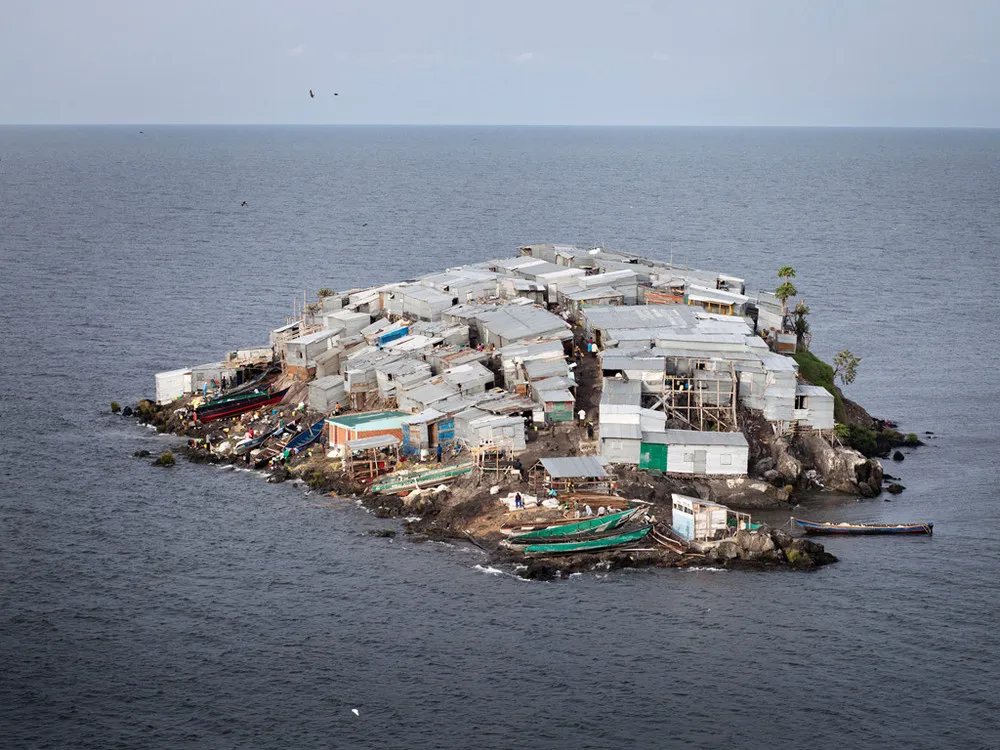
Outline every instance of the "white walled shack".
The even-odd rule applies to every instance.
[[[793,419],[798,421],[800,425],[811,427],[816,430],[833,430],[835,422],[834,415],[834,396],[823,387],[799,383],[796,387],[795,406],[793,413]]]
[[[344,376],[346,389],[348,394],[368,393],[377,390],[378,384],[376,368],[404,358],[401,354],[383,351],[368,347],[360,350],[342,363],[342,372]]]
[[[482,393],[493,385],[494,377],[493,372],[479,362],[469,362],[443,370],[441,374],[445,381],[457,387],[462,395],[467,394]]]
[[[316,368],[314,376],[318,378],[340,373],[341,358],[344,352],[339,346],[335,347],[315,357]]]
[[[420,412],[442,400],[459,395],[458,388],[446,382],[441,377],[437,377],[432,380],[421,385],[405,389],[397,389],[396,395],[398,408],[403,411],[414,413]]]
[[[307,399],[309,408],[321,413],[328,413],[334,410],[337,403],[345,404],[347,395],[344,384],[344,378],[339,375],[330,375],[314,379],[308,384]]]
[[[640,456],[642,440],[642,430],[638,424],[602,423],[599,429],[600,455],[609,464],[625,464],[638,465]]]
[[[480,340],[483,344],[495,346],[499,348],[523,339],[556,338],[565,340],[573,337],[568,323],[558,316],[538,307],[527,305],[518,305],[505,307],[478,316]]]
[[[749,529],[751,519],[749,514],[736,512],[723,505],[676,493],[672,493],[672,528],[682,538],[693,541],[705,541],[729,536],[738,529]]]
[[[390,314],[429,321],[436,321],[441,319],[441,313],[459,302],[458,298],[453,295],[419,283],[396,285],[389,294],[383,296],[384,307]]]
[[[480,298],[497,296],[499,278],[497,274],[487,270],[468,267],[462,267],[420,277],[420,283],[446,293],[460,302],[467,302]]]
[[[416,386],[427,381],[431,378],[431,367],[426,363],[418,360],[408,359],[398,359],[386,363],[375,365],[375,372],[380,398],[387,399],[396,397],[398,389],[404,389]]]
[[[492,415],[477,409],[470,409],[455,415],[455,437],[468,447],[496,446],[505,448],[517,453],[522,452],[526,449],[525,432],[525,422],[523,417]]]
[[[213,387],[213,381],[221,381],[223,373],[232,371],[217,362],[198,365],[191,368],[191,381],[192,391],[196,393],[201,392],[206,384],[211,388]]]
[[[586,289],[610,287],[624,296],[624,305],[636,305],[637,299],[638,276],[634,271],[627,269],[620,269],[581,277],[575,280],[576,285]]]
[[[611,378],[604,380],[599,408],[599,421],[602,432],[606,424],[613,424],[632,423],[638,425],[641,406],[641,384],[637,381],[628,381]]]
[[[749,408],[762,410],[766,419],[773,422],[788,422],[793,420],[797,382],[797,363],[789,357],[769,352],[756,353],[756,357],[760,362],[760,366],[756,367],[749,363],[742,363],[739,368],[739,398]]]
[[[288,372],[294,375],[306,375],[309,368],[316,368],[316,358],[321,354],[333,348],[334,340],[338,333],[332,330],[323,329],[289,340],[286,344],[286,362]]]
[[[182,368],[164,372],[156,373],[154,377],[155,381],[156,401],[158,405],[164,405],[193,392],[192,377],[192,372],[190,368]]]
[[[745,437],[739,432],[712,432],[689,430],[668,430],[661,432],[644,432],[642,439],[642,454],[640,458],[640,468],[658,470],[665,473],[701,476],[743,476],[747,474],[749,447]]]
[[[440,339],[444,346],[467,346],[470,340],[469,336],[470,330],[468,326],[463,324],[452,324],[441,321],[418,321],[409,326],[410,333],[424,335],[434,339]]]
[[[335,321],[341,321],[344,326],[344,334],[348,336],[360,335],[361,331],[371,324],[371,314],[360,312],[353,312],[349,310],[341,310],[326,314],[323,316],[325,320],[329,321],[328,325],[335,328],[336,326]]]

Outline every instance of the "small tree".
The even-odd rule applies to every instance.
[[[834,380],[838,377],[844,385],[849,385],[855,381],[858,366],[862,360],[860,357],[856,357],[850,350],[845,349],[836,354],[833,360],[834,372]]]
[[[810,326],[806,318],[810,311],[803,301],[799,301],[793,310],[795,317],[793,321],[793,329],[796,335],[796,351],[807,351],[809,347],[810,331]]]
[[[328,297],[334,296],[335,292],[333,289],[327,288],[322,288],[318,290],[318,297],[321,299]]]
[[[788,300],[797,295],[797,288],[789,281],[796,276],[795,270],[790,266],[781,266],[778,271],[777,276],[784,281],[776,288],[774,293],[776,298],[781,302],[782,308],[782,329],[784,329],[785,320],[788,313]]]

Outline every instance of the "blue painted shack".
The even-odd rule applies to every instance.
[[[448,447],[455,440],[455,423],[453,415],[443,413],[432,408],[428,408],[421,412],[410,416],[402,421],[402,451],[405,456],[425,456],[435,452],[439,444],[443,448]]]

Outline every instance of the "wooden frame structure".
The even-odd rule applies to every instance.
[[[700,431],[713,430],[730,432],[738,430],[737,407],[739,388],[738,379],[732,362],[727,360],[683,355],[664,357],[663,380],[660,391],[647,396],[650,408],[663,412],[684,423],[691,429]],[[729,375],[728,382],[723,378],[715,378],[706,382],[697,377],[697,372],[722,373]],[[709,370],[708,363],[713,363],[714,367]]]
[[[381,475],[392,472],[399,458],[400,440],[394,436],[388,435],[380,435],[346,442],[345,447],[343,465],[343,470],[355,481],[367,482]]]
[[[513,443],[505,443],[492,444],[469,448],[479,477],[490,476],[498,479],[504,475],[513,478],[520,479],[522,468],[513,448]]]

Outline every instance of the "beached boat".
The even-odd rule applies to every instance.
[[[794,517],[790,519],[808,534],[847,535],[896,535],[905,534],[932,535],[934,524],[929,522],[921,523],[881,524],[841,523],[818,522]]]
[[[526,546],[521,551],[527,556],[546,556],[573,553],[596,552],[628,545],[636,542],[647,536],[652,528],[652,524],[636,530],[594,539],[542,543]]]
[[[236,443],[233,450],[234,454],[241,455],[250,451],[258,447],[285,428],[279,425],[270,430],[263,433],[252,438],[246,438]]]
[[[416,489],[421,489],[450,481],[459,476],[470,473],[475,465],[471,462],[425,470],[415,470],[404,472],[397,472],[386,476],[379,482],[371,485],[370,488],[373,493],[389,494],[404,494]]]
[[[281,401],[289,389],[284,389],[276,392],[266,391],[255,391],[250,393],[200,405],[194,411],[196,420],[204,422],[237,415],[258,408],[275,404]]]
[[[284,447],[284,450],[293,451],[301,451],[316,442],[322,434],[325,418],[316,422],[290,439]]]
[[[549,541],[567,541],[582,537],[594,537],[621,527],[645,513],[646,508],[640,507],[615,513],[566,524],[560,524],[519,534],[510,538],[504,542],[508,546],[519,547],[543,543]]]

